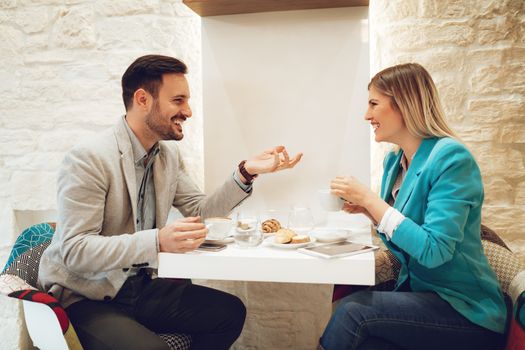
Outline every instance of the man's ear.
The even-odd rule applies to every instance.
[[[141,88],[140,88],[135,91],[135,92],[133,96],[133,100],[134,104],[138,109],[142,110],[147,111],[149,107],[151,96],[148,92]]]

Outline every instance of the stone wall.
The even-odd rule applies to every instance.
[[[167,54],[180,58],[188,64],[194,116],[186,126],[186,137],[181,147],[190,173],[199,185],[203,186],[203,168],[200,18],[179,1],[166,0],[0,0],[0,94],[4,97],[0,109],[0,262],[5,262],[15,238],[13,215],[14,210],[56,209],[56,171],[66,151],[81,140],[113,125],[124,112],[121,96],[120,79],[125,69],[136,57],[151,53]],[[0,296],[0,336],[2,349],[24,349],[28,346],[21,330],[21,309],[18,302]]]
[[[525,260],[525,40],[525,2],[521,0],[405,0],[401,1],[381,0],[371,0],[370,5],[371,59],[371,74],[394,64],[409,62],[418,62],[427,68],[436,81],[448,119],[461,138],[473,152],[481,168],[485,189],[485,200],[483,214],[483,222],[500,234],[513,250]],[[377,188],[382,170],[381,163],[386,147],[373,143],[373,182]]]

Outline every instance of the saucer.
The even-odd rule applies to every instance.
[[[319,243],[331,243],[342,242],[347,240],[349,236],[349,231],[335,228],[317,228],[310,231],[310,236],[315,237]]]
[[[217,244],[226,244],[234,242],[234,240],[233,236],[228,236],[222,239],[216,239],[206,238],[204,242],[206,243]]]

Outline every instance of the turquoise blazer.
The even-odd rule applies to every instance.
[[[391,241],[382,233],[378,233],[386,245],[401,262],[401,268],[396,289],[405,282],[409,283],[412,291],[419,292],[431,291],[435,292],[461,314],[474,323],[499,333],[504,333],[506,314],[506,308],[497,278],[484,253],[480,237],[481,211],[484,195],[480,171],[474,158],[464,145],[451,138],[429,138],[422,141],[409,167],[393,207],[406,217],[394,232]],[[381,191],[381,197],[388,202],[391,198],[391,191],[400,169],[400,161],[404,151],[391,152],[385,157]]]

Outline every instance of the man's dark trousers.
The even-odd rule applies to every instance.
[[[99,350],[110,349],[169,349],[168,345],[156,334],[169,333],[184,333],[192,336],[192,349],[228,349],[239,336],[245,321],[246,310],[241,300],[235,296],[213,289],[192,284],[188,281],[165,279],[151,279],[148,274],[142,271],[137,275],[129,278],[113,300],[103,301],[84,300],[70,305],[66,311],[85,350],[95,349]]]

